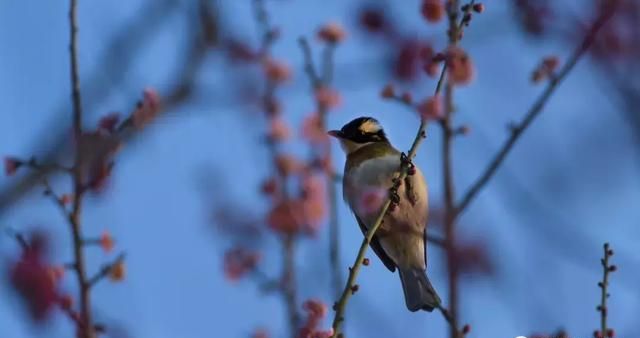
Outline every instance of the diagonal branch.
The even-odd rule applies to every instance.
[[[556,75],[552,77],[543,92],[526,114],[521,122],[511,127],[511,134],[480,176],[471,186],[463,196],[456,209],[456,217],[466,210],[469,205],[495,174],[517,141],[534,120],[542,111],[548,101],[561,83],[573,69],[577,63],[594,42],[599,31],[611,17],[615,11],[615,6],[611,4],[611,7],[606,11],[596,20],[587,33],[582,41],[577,47],[566,63]]]

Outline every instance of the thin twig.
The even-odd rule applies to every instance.
[[[389,209],[391,201],[388,196],[382,205],[381,210],[375,221],[368,230],[360,247],[353,266],[349,268],[349,272],[347,282],[338,301],[334,305],[334,309],[335,313],[332,325],[333,331],[332,338],[338,337],[341,330],[341,326],[344,321],[344,316],[347,303],[352,294],[352,290],[367,250],[377,230],[383,222],[384,217]],[[406,178],[412,160],[416,155],[417,150],[422,142],[426,137],[426,128],[429,122],[425,119],[422,119],[415,137],[405,159],[401,157],[401,163],[396,175],[397,175],[394,185],[390,189],[390,195],[397,191],[401,182]],[[447,69],[447,63],[442,68],[433,96],[440,94]],[[460,26],[462,30],[462,20]]]
[[[74,190],[72,210],[69,218],[73,242],[76,273],[78,283],[80,291],[80,323],[79,332],[82,338],[95,338],[96,334],[93,326],[89,288],[85,264],[85,259],[83,250],[81,228],[81,221],[82,199],[84,190],[82,184],[82,167],[83,167],[81,150],[82,120],[82,106],[80,90],[77,44],[77,34],[78,30],[77,21],[77,0],[70,0],[69,11],[70,39],[69,49],[70,55],[71,81],[72,93],[73,111],[72,116],[75,146],[76,151],[73,180]]]
[[[62,197],[56,194],[53,189],[47,177],[43,175],[42,179],[42,183],[45,189],[44,193],[46,196],[50,196],[52,200],[61,211],[65,217],[65,218],[70,219],[70,215],[67,209],[66,204]]]
[[[120,253],[115,260],[108,264],[104,264],[100,270],[92,277],[87,282],[89,288],[94,286],[100,281],[110,274],[113,268],[119,264],[122,264],[125,258],[125,253]]]
[[[22,233],[9,227],[5,227],[5,231],[7,235],[14,238],[18,243],[23,251],[27,251],[30,247],[29,243],[26,239]]]
[[[615,11],[614,4],[611,8],[603,13],[593,24],[581,42],[558,73],[550,79],[545,89],[528,111],[522,121],[511,128],[511,134],[480,176],[471,186],[463,196],[456,209],[456,217],[466,210],[471,202],[486,185],[494,175],[522,134],[542,111],[548,101],[560,84],[572,70],[580,59],[594,42],[598,32],[611,17]]]
[[[605,243],[603,247],[604,251],[601,263],[603,270],[603,280],[597,284],[601,290],[601,298],[600,305],[598,305],[597,310],[600,314],[600,332],[596,332],[595,337],[613,337],[613,331],[607,325],[608,309],[607,304],[607,300],[610,296],[608,292],[609,280],[609,274],[617,270],[617,265],[609,265],[609,260],[614,253],[610,247],[609,243]]]

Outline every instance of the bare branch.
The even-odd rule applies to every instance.
[[[550,98],[561,83],[573,69],[584,54],[594,42],[599,31],[615,12],[615,8],[613,5],[598,18],[596,20],[568,60],[557,74],[551,78],[545,89],[526,114],[521,122],[511,127],[511,134],[480,176],[471,186],[463,196],[456,209],[456,217],[466,210],[469,205],[495,174],[515,144],[524,132],[541,112]]]

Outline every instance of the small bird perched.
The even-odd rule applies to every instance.
[[[369,245],[388,269],[393,272],[398,269],[404,292],[407,309],[413,312],[421,309],[429,312],[440,306],[441,301],[426,275],[426,248],[425,235],[428,212],[428,198],[426,182],[421,172],[416,166],[415,171],[407,177],[396,192],[400,199],[394,211],[388,211]],[[342,148],[347,156],[343,178],[343,196],[354,214],[363,234],[373,225],[381,210],[384,199],[392,185],[401,163],[401,153],[391,145],[377,120],[370,117],[359,117],[344,125],[340,130],[331,130],[328,134],[339,139]]]

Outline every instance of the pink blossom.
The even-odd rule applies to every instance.
[[[318,37],[322,40],[326,42],[335,43],[341,42],[345,38],[346,34],[342,26],[337,23],[328,23],[322,27],[318,32]]]
[[[284,63],[280,61],[272,59],[268,59],[263,63],[263,67],[266,77],[270,80],[274,82],[281,83],[285,82],[290,79],[291,75],[291,71],[289,67]]]
[[[450,81],[457,85],[465,85],[469,83],[473,80],[475,74],[475,70],[471,59],[463,49],[459,47],[451,47],[447,52],[447,70]]]
[[[291,175],[297,173],[303,169],[303,164],[291,155],[285,154],[281,154],[276,157],[275,162],[276,166],[278,170],[281,174],[286,176]]]
[[[418,110],[422,119],[425,120],[438,120],[443,118],[443,110],[441,97],[438,94],[429,98],[422,103],[418,106]]]
[[[240,279],[255,268],[261,257],[259,253],[251,251],[250,250],[238,247],[231,249],[224,254],[224,273],[227,278],[232,281],[236,281]]]
[[[444,17],[445,11],[444,5],[442,0],[423,0],[421,8],[421,12],[423,16],[428,22],[433,23],[440,21]]]
[[[317,232],[327,212],[327,206],[326,185],[324,180],[324,176],[317,174],[305,174],[302,179],[303,204],[305,220],[305,224],[308,228],[307,230],[313,234]]]
[[[285,200],[287,201],[282,201],[274,205],[267,216],[267,223],[271,229],[279,233],[292,234],[297,233],[305,223],[304,205],[303,201],[297,200]]]
[[[291,133],[288,125],[281,117],[276,117],[271,119],[269,134],[269,136],[272,140],[279,141],[283,141],[289,138]]]
[[[303,303],[303,308],[307,313],[307,318],[300,330],[298,336],[300,338],[326,338],[331,337],[333,333],[332,329],[324,331],[317,328],[327,313],[327,306],[319,300],[315,299],[309,299]]]
[[[311,143],[315,144],[319,144],[326,143],[329,139],[327,134],[323,127],[320,115],[316,111],[306,116],[303,121],[302,128],[302,137]]]
[[[12,157],[5,157],[4,160],[5,173],[7,176],[11,176],[15,174],[16,173],[18,168],[23,164],[23,162],[16,158]]]
[[[143,99],[135,110],[132,115],[132,120],[134,128],[140,130],[151,121],[155,118],[160,111],[160,98],[157,92],[153,89],[148,88],[144,90],[143,95]]]
[[[37,321],[42,321],[50,314],[58,298],[56,289],[59,275],[56,273],[57,269],[49,267],[44,261],[43,255],[46,248],[46,238],[39,234],[34,234],[28,248],[24,250],[20,259],[11,266],[10,271],[10,280],[12,285],[25,302],[32,318]]]
[[[117,113],[111,113],[101,118],[98,124],[98,130],[102,130],[109,133],[113,133],[114,132],[119,121],[119,114]]]
[[[340,105],[342,100],[339,92],[334,89],[327,87],[321,87],[315,91],[315,96],[316,100],[320,106],[324,107],[324,109],[331,109],[335,108]]]

